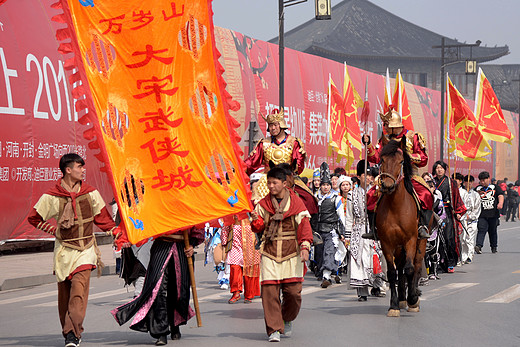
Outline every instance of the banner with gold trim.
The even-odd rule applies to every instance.
[[[98,158],[105,162],[108,175],[112,182],[122,218],[132,243],[154,236],[179,230],[211,220],[251,210],[251,206],[244,168],[240,158],[239,138],[234,130],[238,125],[228,114],[229,107],[237,107],[225,89],[226,85],[222,77],[223,69],[218,60],[220,55],[215,47],[211,0],[189,1],[156,0],[152,2],[140,0],[112,1],[83,1],[61,0],[52,6],[64,11],[52,20],[67,24],[66,28],[56,31],[58,40],[63,41],[59,49],[63,54],[74,54],[66,63],[66,68],[79,70],[70,79],[75,85],[73,96],[84,99],[76,104],[76,109],[86,113],[79,122],[92,124],[93,128],[85,133],[92,148],[100,148]]]

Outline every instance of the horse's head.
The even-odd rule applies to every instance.
[[[379,186],[381,192],[385,194],[390,194],[395,191],[396,187],[403,177],[404,154],[400,141],[391,140],[388,144],[384,146],[380,154],[381,161],[380,170],[380,174],[377,179],[377,183]]]

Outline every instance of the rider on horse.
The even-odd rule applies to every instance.
[[[385,114],[379,113],[385,130],[376,147],[372,144],[369,137],[366,133],[363,137],[363,142],[368,148],[368,161],[372,163],[378,163],[381,161],[380,154],[383,147],[391,140],[402,141],[406,141],[406,148],[411,159],[413,172],[412,183],[416,197],[420,203],[420,213],[418,233],[419,238],[427,238],[430,236],[428,230],[428,225],[432,215],[433,197],[426,183],[418,173],[418,168],[425,167],[428,161],[428,157],[426,151],[426,143],[422,134],[407,130],[402,123],[402,118],[400,114],[394,110],[391,110]],[[375,212],[376,204],[380,194],[374,185],[367,193],[367,202],[371,228],[370,232],[362,235],[363,238],[376,239],[375,228]]]

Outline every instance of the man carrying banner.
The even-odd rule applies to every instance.
[[[73,152],[60,157],[59,167],[64,176],[39,199],[28,218],[29,223],[35,227],[56,237],[54,251],[54,271],[58,284],[58,307],[60,322],[62,326],[62,333],[65,338],[65,346],[74,347],[79,345],[87,306],[91,271],[97,267],[99,275],[103,265],[93,230],[94,224],[109,235],[120,236],[123,231],[116,226],[99,192],[93,187],[83,181],[85,171],[83,158]],[[46,221],[53,218],[58,222],[56,227]]]
[[[402,141],[406,141],[406,146],[412,162],[413,173],[412,182],[416,197],[420,204],[420,213],[418,233],[419,238],[429,238],[428,224],[433,215],[432,209],[433,203],[433,197],[426,183],[418,173],[418,168],[425,167],[428,161],[425,138],[422,134],[407,130],[403,125],[401,115],[392,109],[385,114],[379,113],[383,124],[384,132],[382,136],[379,140],[377,146],[372,145],[368,134],[363,135],[363,142],[368,148],[367,158],[370,163],[377,163],[381,162],[380,153],[383,147],[391,140]],[[367,192],[367,200],[369,219],[375,221],[375,208],[379,196],[374,186]],[[372,226],[370,232],[362,235],[363,238],[374,239],[376,238],[374,223],[368,223]]]
[[[310,216],[304,204],[292,190],[287,188],[286,173],[283,168],[276,166],[267,173],[269,194],[258,203],[252,215],[254,220],[251,224],[253,231],[258,233],[264,231],[260,251],[262,255],[260,266],[260,277],[262,302],[267,333],[271,342],[280,342],[280,333],[288,337],[292,334],[292,321],[296,319],[301,306],[301,295],[305,264],[309,257],[309,250],[313,237],[309,220]],[[282,294],[281,300],[280,290]]]

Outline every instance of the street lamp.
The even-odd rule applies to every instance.
[[[316,20],[330,20],[331,18],[331,0],[315,0],[315,16]]]
[[[465,47],[470,47],[470,62],[472,57],[472,47],[479,47],[482,41],[478,40],[473,44],[461,44],[445,45],[445,37],[441,37],[441,46],[432,46],[432,48],[441,48],[441,118],[441,126],[440,133],[441,137],[440,142],[440,160],[443,161],[444,153],[444,119],[445,97],[445,67],[457,63],[463,62],[466,60],[462,60],[461,49]],[[450,49],[448,50],[456,49],[456,52],[451,51],[449,52],[457,54],[455,60],[447,62],[445,62],[445,49]],[[466,63],[466,74],[472,74],[474,70],[476,74],[476,64],[469,63],[471,64]]]
[[[307,0],[279,0],[279,39],[278,43],[279,47],[279,107],[281,110],[284,106],[284,8],[302,3],[307,2]],[[315,0],[316,19],[331,19],[331,0]]]

